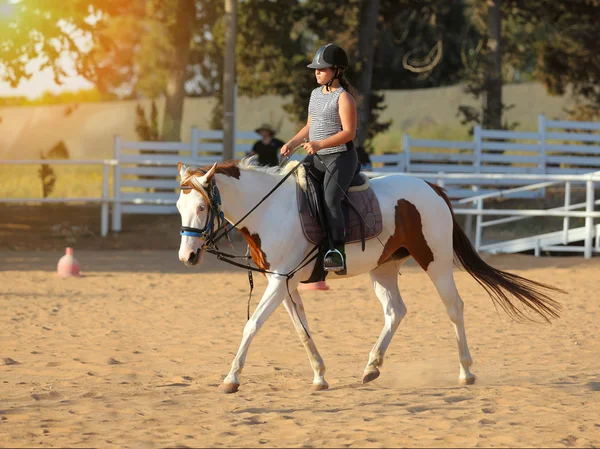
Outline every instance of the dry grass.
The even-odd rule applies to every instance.
[[[59,198],[100,197],[102,192],[103,166],[54,166],[50,164],[56,175],[56,183],[50,197]],[[41,165],[0,165],[0,198],[43,198],[43,193],[42,183],[38,173]]]

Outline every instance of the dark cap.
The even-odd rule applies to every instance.
[[[337,45],[330,43],[318,49],[314,56],[312,63],[307,66],[308,68],[315,69],[321,69],[335,66],[345,70],[348,66],[348,58],[344,49]]]

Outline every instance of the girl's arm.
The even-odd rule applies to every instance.
[[[280,151],[282,155],[286,156],[303,142],[308,139],[311,119],[309,114],[306,124],[294,137],[281,147]]]
[[[320,141],[305,143],[304,146],[307,151],[312,153],[324,148],[328,148],[345,144],[355,138],[357,125],[357,114],[356,105],[353,96],[347,92],[343,92],[340,96],[338,102],[338,108],[343,130],[332,136]]]

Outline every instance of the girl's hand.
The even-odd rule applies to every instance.
[[[280,154],[283,156],[287,156],[295,147],[291,145],[290,146],[290,141],[282,146],[280,150]]]
[[[304,142],[302,145],[305,150],[310,154],[314,154],[321,150],[322,148],[319,142],[315,141],[307,141],[309,142]]]

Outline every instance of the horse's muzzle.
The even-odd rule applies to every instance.
[[[189,257],[184,263],[187,266],[192,266],[196,265],[201,261],[202,249],[198,249],[197,251],[191,253]]]

